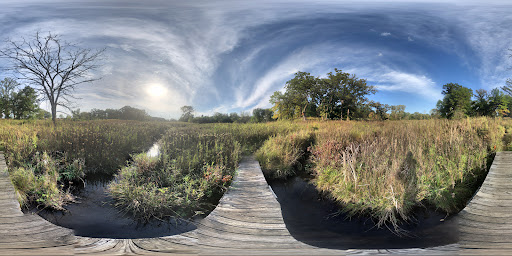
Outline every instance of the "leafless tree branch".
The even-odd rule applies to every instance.
[[[14,72],[20,76],[19,78],[24,80],[33,85],[43,97],[42,98],[49,101],[51,107],[52,119],[55,125],[56,120],[57,106],[60,106],[69,109],[72,104],[72,99],[78,99],[72,95],[77,86],[95,81],[102,78],[94,78],[90,77],[90,73],[101,66],[97,63],[106,49],[94,50],[79,47],[74,44],[63,41],[59,36],[50,32],[46,36],[42,36],[40,32],[36,32],[35,36],[30,41],[22,37],[20,41],[16,41],[9,39],[5,40],[8,46],[4,49],[0,49],[0,58],[4,58],[9,60],[12,65],[6,69]]]

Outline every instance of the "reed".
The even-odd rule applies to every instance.
[[[377,226],[389,225],[398,230],[401,222],[410,220],[412,209],[417,206],[428,205],[452,214],[462,209],[473,194],[478,184],[485,175],[489,161],[496,151],[510,147],[510,142],[504,142],[507,123],[500,119],[475,118],[455,121],[441,120],[371,122],[333,122],[322,125],[317,135],[317,143],[312,149],[312,162],[314,166],[314,182],[317,188],[340,203],[342,210],[352,215],[371,215],[377,222]]]
[[[0,120],[0,145],[3,149],[20,202],[24,207],[30,204],[57,209],[62,209],[63,204],[70,200],[70,194],[64,191],[64,186],[69,186],[70,182],[82,179],[87,172],[94,172],[113,173],[129,159],[130,154],[146,150],[171,126],[183,126],[187,124],[177,123],[124,121],[118,120],[71,121],[61,121],[56,128],[50,121],[36,121]],[[43,167],[42,162],[52,163],[54,171],[49,172],[49,166]],[[46,160],[41,160],[42,155]]]

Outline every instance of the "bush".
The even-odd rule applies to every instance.
[[[62,190],[63,185],[61,181],[77,179],[83,177],[83,166],[78,159],[69,165],[60,163],[52,158],[46,153],[41,154],[37,154],[31,163],[23,167],[17,167],[12,170],[10,174],[11,179],[16,189],[19,202],[22,207],[26,207],[30,204],[58,210],[63,210],[63,204],[74,200],[71,194]]]
[[[304,160],[307,149],[314,141],[314,136],[313,132],[305,130],[301,130],[296,132],[292,132],[287,134],[280,134],[273,136],[266,140],[262,147],[256,151],[256,157],[260,164],[264,172],[268,177],[275,178],[285,178],[294,175],[296,169],[301,169],[301,160]]]

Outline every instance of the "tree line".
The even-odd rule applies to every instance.
[[[432,111],[432,115],[438,116],[443,118],[456,119],[468,116],[485,116],[496,117],[501,116],[503,117],[510,116],[510,109],[512,109],[512,84],[507,81],[507,85],[500,88],[494,88],[489,92],[483,89],[478,89],[473,93],[472,89],[463,86],[456,83],[450,83],[443,85],[443,92],[444,98],[438,101],[436,108]]]
[[[315,77],[309,73],[300,71],[295,73],[295,77],[285,83],[285,92],[278,91],[273,94],[270,99],[274,119],[293,119],[302,118],[304,121],[308,117],[320,118],[324,120],[335,119],[380,120],[429,119],[432,115],[415,112],[411,113],[405,112],[405,105],[389,105],[374,101],[368,99],[368,96],[376,93],[377,89],[373,85],[368,85],[365,79],[356,78],[356,75],[347,73],[335,68],[333,72],[329,72],[325,78]]]
[[[506,86],[488,91],[481,89],[474,91],[456,83],[448,83],[443,86],[443,98],[429,114],[405,112],[405,105],[389,105],[370,100],[368,96],[375,94],[378,90],[364,80],[335,68],[333,72],[329,72],[325,78],[315,77],[306,72],[297,72],[294,77],[285,84],[285,92],[277,91],[270,97],[271,109],[254,109],[252,115],[232,113],[228,114],[216,113],[212,116],[193,116],[194,110],[192,106],[183,106],[180,121],[200,123],[235,122],[265,122],[277,120],[314,117],[324,119],[393,120],[440,118],[460,118],[468,116],[511,116],[512,102],[512,80],[507,80]],[[145,111],[127,106],[118,110],[112,109],[100,110],[96,109],[86,112],[71,109],[73,93],[77,86],[95,81],[99,79],[89,75],[99,67],[98,63],[105,49],[95,50],[79,47],[75,44],[64,41],[57,35],[50,33],[46,35],[36,32],[34,37],[16,41],[7,39],[5,48],[0,49],[0,58],[8,59],[11,65],[5,69],[12,72],[29,85],[22,88],[15,78],[6,78],[0,82],[0,118],[15,119],[46,118],[50,116],[55,124],[58,106],[72,111],[72,118],[84,120],[95,119],[162,120],[149,116]],[[49,102],[51,113],[38,108],[38,96]]]
[[[405,105],[391,105],[369,100],[368,96],[377,93],[376,87],[367,84],[365,79],[360,79],[355,76],[335,68],[333,72],[329,72],[325,78],[315,77],[309,73],[300,71],[295,73],[295,77],[285,83],[285,92],[277,91],[271,97],[270,102],[273,106],[273,119],[293,119],[311,117],[320,118],[324,120],[331,119],[386,120],[396,120],[441,118],[456,119],[470,116],[488,116],[492,117],[503,116],[511,116],[510,109],[512,109],[512,80],[507,80],[506,86],[493,89],[489,92],[483,89],[476,90],[474,94],[472,89],[453,83],[443,85],[443,99],[438,101],[436,108],[431,110],[429,114],[423,113],[409,113],[405,111]]]
[[[235,112],[228,114],[220,113],[216,112],[211,116],[194,116],[195,109],[191,106],[181,106],[182,115],[178,120],[183,122],[200,123],[248,123],[250,122],[255,123],[275,121],[272,117],[274,112],[270,109],[257,108],[252,111],[252,116],[247,113],[242,112],[241,115]]]
[[[129,120],[146,121],[165,121],[164,118],[150,116],[145,110],[136,108],[129,106],[125,106],[119,109],[107,109],[103,110],[99,109],[93,109],[88,112],[81,112],[80,109],[75,110],[71,111],[72,115],[71,118],[74,120],[86,120],[109,119]]]
[[[25,86],[24,88],[20,88],[20,84],[15,79],[7,77],[0,81],[0,118],[9,119],[35,119],[48,118],[50,113],[39,108],[37,93],[31,86]]]

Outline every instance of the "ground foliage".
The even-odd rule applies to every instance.
[[[455,120],[364,121],[337,121],[303,120],[250,124],[191,124],[175,122],[141,122],[111,121],[65,122],[53,129],[51,122],[27,122],[1,121],[0,140],[8,160],[12,178],[21,196],[48,207],[59,208],[58,203],[67,199],[59,185],[80,175],[83,162],[88,167],[95,158],[95,171],[115,169],[126,161],[127,155],[132,154],[132,161],[120,170],[109,190],[121,208],[143,219],[171,216],[189,217],[209,210],[227,188],[235,175],[236,166],[244,154],[255,153],[268,178],[286,178],[300,169],[310,170],[315,185],[324,195],[339,202],[341,210],[353,215],[370,215],[378,225],[398,228],[401,222],[410,220],[413,207],[422,206],[435,207],[452,215],[464,206],[482,180],[495,152],[510,149],[512,140],[512,119],[480,117]],[[144,152],[158,139],[161,146],[160,155],[156,158],[134,152]],[[43,203],[45,196],[54,194],[59,195]]]
[[[0,120],[0,150],[3,150],[22,205],[33,203],[39,205],[57,209],[61,209],[63,204],[70,199],[69,194],[64,192],[63,187],[74,181],[79,181],[89,172],[113,173],[129,159],[130,154],[147,150],[167,129],[172,124],[160,122],[145,122],[110,120],[82,121],[60,121],[55,128],[50,121],[38,120],[26,121]],[[176,123],[175,125],[187,125]]]

